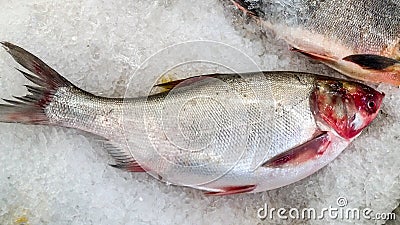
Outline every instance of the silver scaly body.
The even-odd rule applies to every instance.
[[[311,46],[295,46],[307,44],[304,39],[309,39],[308,44],[312,45],[321,44],[321,49],[327,49],[327,54],[343,57],[358,53],[363,54],[368,53],[400,58],[400,16],[398,12],[400,5],[400,1],[396,0],[380,0],[366,1],[344,0],[317,1],[315,0],[280,0],[276,1],[268,0],[237,0],[242,4],[246,5],[248,10],[252,11],[262,18],[263,24],[274,31],[279,36],[287,40],[296,47],[302,49],[306,49]]]
[[[200,81],[194,85],[179,87],[168,92],[146,97],[130,99],[111,99],[94,96],[71,87],[60,88],[54,95],[53,101],[44,109],[51,124],[80,129],[106,138],[111,144],[120,149],[127,155],[131,155],[152,174],[171,183],[203,189],[216,191],[220,187],[236,185],[259,184],[256,191],[274,188],[292,182],[303,172],[296,169],[271,169],[260,167],[262,163],[275,156],[310,140],[319,129],[311,110],[310,94],[315,90],[315,75],[289,72],[272,72],[237,75],[221,75],[217,78]],[[303,178],[326,163],[309,167],[304,168]],[[348,145],[345,140],[332,156],[336,155]],[[328,158],[326,162],[334,158]]]
[[[25,77],[38,86],[26,86],[30,94],[10,100],[4,99],[8,104],[0,104],[0,122],[63,126],[90,132],[98,136],[104,141],[106,148],[116,162],[112,166],[132,172],[146,172],[165,182],[208,191],[211,195],[223,195],[247,192],[257,192],[276,188],[295,182],[312,174],[337,157],[346,147],[377,115],[384,95],[365,85],[312,74],[296,72],[263,72],[239,74],[211,74],[165,83],[157,86],[169,89],[167,91],[149,96],[125,99],[98,97],[75,86],[35,56],[18,46],[5,42],[3,45],[15,60],[34,75],[19,70]]]
[[[366,1],[344,0],[331,0],[327,1],[313,0],[230,0],[240,9],[252,17],[266,30],[272,31],[279,38],[283,39],[291,46],[293,50],[320,61],[344,74],[353,78],[370,82],[400,85],[400,16],[398,12],[400,7],[400,0],[374,0]]]

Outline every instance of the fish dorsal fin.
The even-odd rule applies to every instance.
[[[154,85],[153,88],[162,88],[163,91],[160,92],[166,92],[171,90],[175,88],[179,85],[179,87],[189,86],[190,85],[197,82],[207,79],[212,78],[216,78],[222,75],[223,74],[210,74],[206,75],[201,75],[187,78],[175,80],[172,80]]]
[[[168,73],[164,74],[156,81],[157,84],[153,86],[150,93],[152,94],[156,94],[166,92],[170,90],[166,87],[162,87],[162,86],[158,84],[162,84],[167,83],[178,80],[181,78],[177,78],[175,75]]]

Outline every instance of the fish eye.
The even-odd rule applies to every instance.
[[[375,106],[375,102],[372,100],[370,100],[367,104],[368,108],[373,109]]]

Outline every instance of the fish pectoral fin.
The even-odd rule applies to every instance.
[[[323,133],[315,137],[307,142],[289,150],[274,157],[269,160],[262,165],[264,167],[281,168],[287,166],[292,166],[300,164],[305,162],[318,156],[323,154],[331,142],[331,137],[327,132],[323,132]]]
[[[301,49],[295,48],[296,47],[291,47],[290,50],[296,52],[298,52],[313,59],[320,61],[327,62],[333,62],[337,60],[337,59],[334,58],[327,55],[325,55],[309,51]]]
[[[117,147],[108,141],[104,140],[102,140],[105,148],[109,154],[115,160],[115,164],[109,164],[110,166],[130,172],[146,172],[147,170],[145,169],[136,161],[132,155],[129,150],[124,150],[123,148]]]
[[[396,69],[400,71],[400,61],[390,58],[378,55],[370,54],[357,54],[353,55],[350,55],[344,58],[343,59],[343,60],[355,63],[356,64],[365,69],[380,70],[391,70]]]
[[[220,196],[236,194],[244,193],[253,191],[256,187],[256,185],[246,185],[244,186],[236,186],[224,187],[220,189],[223,191],[215,192],[205,192],[206,195],[213,196]]]

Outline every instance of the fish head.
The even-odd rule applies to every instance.
[[[316,89],[313,95],[313,111],[317,119],[325,125],[332,129],[343,138],[347,139],[351,139],[355,137],[367,126],[375,119],[378,114],[382,101],[384,97],[384,93],[381,93],[366,85],[360,83],[342,80],[338,80],[326,78],[326,79],[317,81]]]

